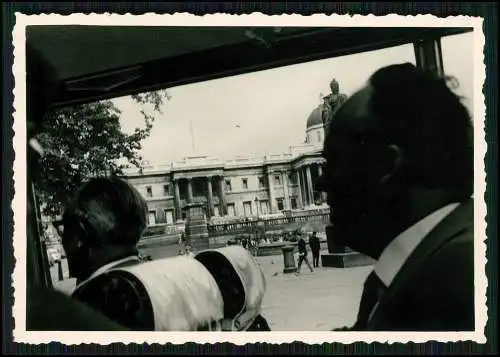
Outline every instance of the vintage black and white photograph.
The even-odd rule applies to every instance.
[[[14,274],[14,336],[17,342],[134,342],[173,341],[150,332],[187,332],[182,341],[324,341],[374,341],[482,340],[486,321],[484,123],[485,107],[482,89],[484,79],[482,19],[478,18],[313,16],[271,20],[264,15],[199,17],[192,15],[76,15],[18,16],[15,32],[15,148],[14,244],[16,263]]]

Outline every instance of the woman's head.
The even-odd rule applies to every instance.
[[[116,177],[92,179],[81,188],[67,206],[63,216],[64,231],[63,236],[63,244],[68,256],[68,261],[76,277],[76,272],[82,270],[79,275],[89,274],[88,271],[119,258],[115,255],[128,254],[136,249],[136,245],[147,226],[147,205],[144,199],[136,189],[125,181]]]

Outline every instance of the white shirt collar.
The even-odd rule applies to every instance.
[[[387,288],[391,283],[408,258],[425,237],[449,214],[460,204],[458,203],[452,203],[435,211],[424,218],[396,237],[386,248],[382,253],[378,261],[375,266],[375,272]]]

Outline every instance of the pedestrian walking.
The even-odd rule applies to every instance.
[[[317,236],[317,232],[314,231],[311,236],[309,240],[309,242],[313,258],[313,267],[317,268],[318,266],[319,268],[319,257],[321,248],[319,239]]]
[[[298,249],[299,253],[298,266],[296,273],[296,275],[299,275],[301,270],[301,266],[303,262],[305,262],[309,268],[312,273],[313,269],[308,259],[308,254],[306,242],[302,236],[301,232],[297,232],[298,238]]]

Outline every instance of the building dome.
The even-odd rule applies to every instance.
[[[322,112],[322,105],[320,105],[313,110],[309,116],[307,120],[306,127],[308,129],[314,126],[319,125],[323,125]]]

